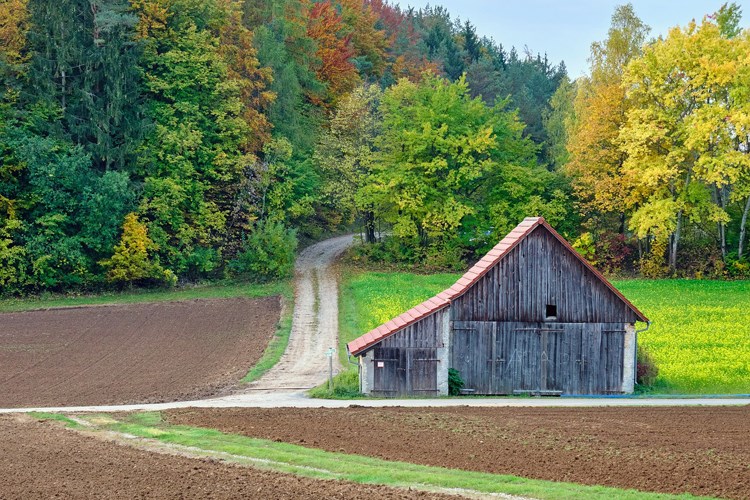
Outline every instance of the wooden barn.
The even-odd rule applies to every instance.
[[[448,395],[448,368],[456,368],[465,384],[465,392],[482,395],[525,393],[554,394],[619,394],[633,392],[636,374],[636,321],[648,322],[647,318],[582,257],[542,218],[527,218],[509,234],[450,288],[348,344],[349,353],[359,358],[361,392],[381,396],[422,395]]]

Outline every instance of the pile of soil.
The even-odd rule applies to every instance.
[[[197,498],[227,499],[242,498],[273,499],[308,498],[360,499],[369,498],[404,499],[432,497],[437,495],[375,486],[366,486],[344,482],[316,480],[237,466],[213,460],[192,458],[155,453],[116,444],[61,428],[59,424],[51,422],[38,422],[28,417],[0,417],[0,495],[4,498]]]
[[[0,408],[141,403],[196,399],[223,393],[240,380],[261,356],[274,332],[280,313],[280,301],[277,296],[259,299],[225,299],[66,308],[27,312],[0,314]]]
[[[627,408],[373,408],[352,407],[345,409],[188,409],[165,412],[164,417],[169,423],[214,428],[223,431],[329,450],[428,465],[514,475],[523,477],[671,493],[685,493],[747,499],[750,491],[750,406],[739,407]]]

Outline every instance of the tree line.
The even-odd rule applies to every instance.
[[[548,125],[554,131],[556,167],[569,175],[586,231],[578,245],[583,251],[619,266],[631,250],[645,276],[661,276],[687,273],[708,276],[748,276],[747,225],[750,208],[750,103],[748,91],[750,84],[750,31],[740,28],[741,12],[737,4],[725,4],[715,13],[681,27],[672,28],[665,36],[647,41],[649,29],[638,18],[629,4],[616,9],[607,40],[592,45],[590,75],[572,82],[563,82],[552,99]]]
[[[628,6],[617,8],[608,40],[592,45],[592,74],[571,83],[563,63],[552,64],[542,54],[519,53],[477,33],[471,22],[455,19],[442,7],[403,10],[381,0],[7,0],[0,3],[0,285],[3,294],[109,286],[163,284],[234,276],[262,281],[290,274],[297,244],[359,223],[365,241],[359,257],[437,268],[457,268],[488,249],[525,215],[544,215],[590,258],[610,270],[637,269],[655,275],[696,267],[678,256],[688,244],[696,254],[717,248],[715,261],[742,270],[749,195],[744,171],[747,154],[747,31],[739,28],[739,10],[730,4],[699,24],[673,30],[666,38],[647,42],[647,30]]]

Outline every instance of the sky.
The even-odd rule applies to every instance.
[[[551,63],[556,64],[564,60],[571,78],[575,79],[588,71],[588,60],[591,42],[605,39],[615,7],[628,2],[605,0],[431,0],[398,0],[391,2],[403,8],[409,6],[421,8],[429,4],[434,6],[439,5],[446,7],[454,19],[469,20],[476,26],[479,35],[493,38],[507,50],[514,45],[520,54],[526,46],[533,54],[546,52]],[[642,21],[651,27],[650,36],[666,35],[670,28],[677,25],[684,26],[693,19],[700,22],[704,15],[716,12],[726,0],[631,0],[636,13]],[[742,27],[750,26],[750,0],[734,1],[741,7],[744,14]]]

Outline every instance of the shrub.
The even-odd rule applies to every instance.
[[[251,234],[243,239],[241,251],[236,258],[229,262],[229,272],[234,276],[261,282],[284,278],[291,276],[294,267],[295,253],[298,243],[295,230],[287,228],[279,222],[265,221],[257,224]]]
[[[449,395],[454,396],[459,395],[465,384],[463,380],[460,375],[459,371],[453,368],[449,368],[448,375],[448,379]]]
[[[726,272],[729,277],[733,279],[746,279],[750,278],[750,260],[744,257],[742,258],[738,258],[736,253],[732,253],[726,256]]]
[[[359,376],[357,370],[346,370],[334,376],[333,381],[333,390],[329,389],[328,381],[310,390],[308,394],[311,398],[328,399],[350,399],[363,396],[359,390]]]
[[[652,357],[646,348],[639,346],[637,352],[637,384],[641,386],[648,387],[653,386],[658,375],[659,371]]]
[[[107,271],[107,280],[112,283],[145,285],[164,284],[171,286],[176,284],[177,278],[171,270],[166,270],[148,256],[150,252],[157,250],[156,246],[149,237],[146,225],[138,219],[135,213],[130,213],[124,217],[123,231],[120,241],[114,248],[114,252],[111,258],[99,262]]]
[[[652,244],[650,252],[641,259],[640,266],[641,274],[646,278],[654,279],[665,277],[668,273],[665,257],[667,250],[667,242],[663,240],[655,240]]]

